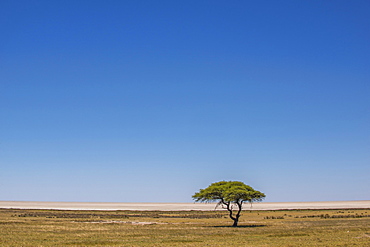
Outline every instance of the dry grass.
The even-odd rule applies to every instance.
[[[225,211],[193,211],[171,212],[149,211],[71,211],[49,210],[13,210],[1,209],[0,214],[0,246],[230,246],[234,245],[245,246],[370,246],[370,209],[344,210],[297,210],[275,211],[243,211],[239,228],[228,227],[232,224]]]

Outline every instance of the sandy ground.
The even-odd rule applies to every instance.
[[[0,201],[0,208],[27,209],[47,209],[70,210],[143,210],[177,211],[200,210],[214,210],[216,204],[211,203],[207,204],[203,203],[103,203],[81,202],[41,202],[19,201]],[[327,209],[362,208],[370,208],[370,200],[365,201],[345,201],[323,202],[280,202],[276,203],[274,202],[268,203],[264,202],[258,203],[254,203],[251,209],[250,204],[245,204],[244,209],[247,210],[268,210],[291,209]]]

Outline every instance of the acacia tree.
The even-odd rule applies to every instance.
[[[255,190],[250,186],[238,181],[221,181],[213,183],[204,189],[200,189],[200,191],[194,194],[192,197],[196,202],[218,202],[216,207],[222,205],[222,208],[227,209],[229,213],[229,217],[233,220],[233,227],[236,227],[238,224],[239,218],[241,214],[243,203],[246,202],[252,203],[254,202],[263,200],[265,198],[265,194],[259,191]],[[236,214],[233,212],[236,211]],[[235,206],[237,207],[235,210]]]

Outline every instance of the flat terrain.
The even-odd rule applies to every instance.
[[[366,209],[326,209],[276,210],[244,210],[240,222],[240,227],[229,227],[232,223],[225,211],[109,211],[25,209],[0,209],[0,247],[31,246],[143,246],[285,246],[370,246],[370,208]]]
[[[0,208],[29,209],[49,209],[72,210],[138,210],[142,211],[149,210],[174,211],[199,210],[214,210],[216,204],[210,203],[211,204],[197,203],[102,203],[80,202],[37,202],[15,201],[0,201]],[[335,202],[291,202],[269,203],[262,202],[260,203],[254,203],[252,209],[247,203],[244,209],[261,210],[296,209],[320,209],[363,208],[370,208],[370,201],[339,201]]]

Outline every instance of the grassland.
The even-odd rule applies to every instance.
[[[229,226],[233,224],[224,211],[176,211],[172,212],[160,211],[72,211],[50,210],[0,209],[0,246],[123,246],[280,246],[370,246],[370,209],[322,210],[288,210],[266,211],[244,211],[241,218],[240,227],[234,228]]]

